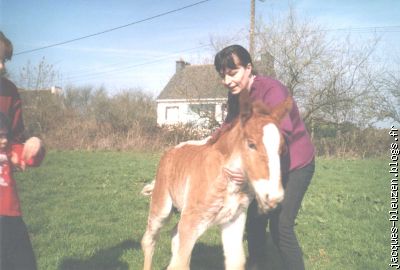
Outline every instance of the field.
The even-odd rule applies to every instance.
[[[29,230],[40,270],[58,270],[112,270],[141,269],[142,259],[140,240],[145,228],[149,199],[140,195],[140,191],[144,184],[153,179],[160,153],[86,152],[60,152],[50,151],[41,167],[17,174],[17,178],[24,214],[24,218]],[[306,196],[296,224],[296,231],[303,249],[307,269],[387,269],[390,258],[389,217],[390,184],[387,161],[377,159],[359,160],[317,159],[315,176]],[[218,229],[212,229],[201,237],[196,246],[192,258],[192,270],[223,270],[223,256]],[[170,230],[177,220],[176,215],[163,230],[156,249],[154,269],[163,269],[167,266],[170,256]],[[267,255],[271,263],[270,269],[280,269],[280,261],[275,248],[268,238],[270,250]]]

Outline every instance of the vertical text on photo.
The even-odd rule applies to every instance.
[[[391,226],[390,234],[391,244],[391,257],[389,266],[396,269],[400,269],[399,258],[399,251],[400,247],[397,223],[398,223],[398,163],[399,151],[398,136],[399,138],[398,129],[392,125],[389,134],[393,139],[390,145],[390,160],[389,164],[390,184],[390,202],[389,219]]]

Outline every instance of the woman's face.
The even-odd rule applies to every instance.
[[[231,93],[235,95],[240,93],[243,89],[250,89],[250,80],[252,68],[251,64],[249,64],[245,67],[243,67],[240,63],[240,61],[236,55],[233,55],[234,62],[236,66],[234,69],[226,68],[223,73],[222,78],[222,82],[224,86],[228,88],[231,92]]]

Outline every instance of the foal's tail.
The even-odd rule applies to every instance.
[[[154,188],[155,183],[155,179],[152,179],[154,180],[150,183],[145,185],[141,192],[142,195],[147,196],[151,196]]]

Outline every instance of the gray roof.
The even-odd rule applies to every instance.
[[[213,65],[210,64],[206,65],[191,65],[181,60],[176,62],[177,64],[177,71],[173,76],[160,94],[157,99],[198,99],[227,98],[227,89],[222,85],[221,80]],[[262,55],[261,60],[255,61],[255,69],[261,74],[275,77],[274,62],[272,55],[267,52]]]
[[[221,80],[213,65],[186,65],[185,67],[175,73],[158,97],[157,99],[194,99],[217,98],[227,98],[227,89],[222,85]]]

